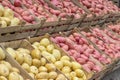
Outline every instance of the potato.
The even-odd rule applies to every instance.
[[[54,48],[54,45],[51,44],[47,46],[47,51],[51,53]]]
[[[80,69],[76,69],[75,72],[78,77],[81,78],[85,75],[83,71]]]
[[[9,17],[7,18],[13,19],[14,15],[13,11],[11,9],[7,8],[5,8],[4,13],[4,17]]]
[[[0,6],[0,17],[3,16],[4,12],[4,8],[1,4]]]
[[[24,80],[24,78],[20,75],[19,74],[20,79],[18,80]]]
[[[43,67],[46,63],[46,59],[45,58],[41,58],[40,62],[41,60],[41,64]]]
[[[70,61],[66,60],[62,60],[64,66],[67,66],[72,67],[72,63]]]
[[[6,59],[5,58],[5,54],[3,50],[2,49],[1,47],[0,49],[0,60]]]
[[[30,68],[30,72],[36,74],[38,73],[38,68],[35,66],[31,66]]]
[[[33,59],[32,61],[32,65],[38,67],[36,68],[40,67],[41,64],[40,60],[37,59]]]
[[[0,20],[4,21],[8,24],[6,25],[9,25],[11,20],[9,18],[5,17],[0,17]]]
[[[0,61],[0,64],[3,64],[8,67],[8,68],[10,71],[12,67],[10,63],[5,61]]]
[[[15,72],[20,73],[19,69],[18,69],[14,67],[12,67],[10,71],[13,72]]]
[[[33,73],[32,73],[28,73],[34,80],[35,76]]]
[[[62,61],[66,60],[70,61],[70,58],[67,56],[63,56],[63,58],[62,56],[60,60]]]
[[[59,74],[56,79],[57,80],[67,80],[65,76],[63,74]]]
[[[9,71],[8,67],[3,64],[0,64],[0,75],[3,76],[8,76],[9,75]]]
[[[18,48],[17,51],[20,51],[18,52],[23,53],[30,54],[30,51],[27,49],[22,48]]]
[[[48,79],[49,78],[49,74],[46,72],[41,72],[37,74],[36,73],[36,78],[39,79]]]
[[[57,76],[57,72],[51,71],[53,72],[49,72],[49,78],[51,79],[55,79]]]
[[[73,80],[80,80],[78,77],[74,77]],[[83,80],[83,79],[82,78],[82,80]]]
[[[16,58],[16,54],[15,50],[9,47],[5,50],[15,59]]]
[[[55,49],[54,49],[52,53],[53,55],[56,59],[57,60],[59,60],[61,58],[61,54],[59,50]]]
[[[20,54],[17,50],[16,52],[16,61],[20,64],[22,64],[24,61],[24,57],[25,57],[21,52]]]
[[[80,64],[76,62],[72,62],[72,68],[73,70],[80,69],[81,69],[81,65]]]
[[[9,80],[20,80],[20,78],[18,74],[19,73],[13,72],[11,72],[8,77]]]
[[[72,71],[71,73],[70,71],[70,75],[72,78],[76,77],[76,72]]]
[[[30,71],[30,67],[27,63],[23,63],[22,66],[22,68],[29,72]]]
[[[50,42],[49,39],[45,38],[43,38],[42,40],[41,38],[40,45],[47,46],[51,43]]]
[[[66,66],[62,68],[62,72],[65,73],[70,73],[71,71],[70,67]]]
[[[53,63],[57,62],[56,61],[56,59],[52,54],[48,60]]]
[[[40,59],[41,58],[41,54],[39,50],[37,49],[33,49],[35,50],[32,50],[31,54],[32,58]]]
[[[54,71],[56,70],[56,66],[55,68],[54,64],[50,63],[48,63],[44,66],[48,69],[49,72]]]
[[[46,51],[46,48],[44,46],[40,45],[39,47],[38,45],[38,49],[42,52],[42,51]]]
[[[35,42],[31,45],[33,45],[37,47],[41,44],[39,42]]]
[[[3,76],[0,76],[0,80],[7,80],[7,78]]]
[[[32,63],[32,57],[30,55],[26,54],[24,54],[24,63],[28,63],[26,64],[31,65]]]
[[[10,26],[16,26],[20,24],[20,20],[18,18],[14,17],[11,21]]]
[[[40,71],[38,72],[47,72],[47,68],[43,66],[42,66],[41,67],[40,66],[38,70]]]
[[[7,25],[6,21],[0,21],[0,25],[2,25],[0,27],[3,28],[7,27]]]
[[[59,70],[63,68],[63,62],[61,61],[56,61],[54,64]]]

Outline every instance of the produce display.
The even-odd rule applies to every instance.
[[[37,49],[32,50],[31,53],[28,49],[22,48],[18,48],[17,50],[13,50],[15,49],[9,47],[9,48],[6,49],[9,54],[22,66],[22,68],[26,70],[30,76],[37,80],[67,80],[65,76],[60,73],[58,73],[56,67],[55,68],[54,64],[48,62],[45,58],[41,56],[40,51]],[[17,78],[16,80],[18,80]]]
[[[80,19],[81,15],[85,13],[83,9],[81,8],[80,8],[72,3],[71,0],[50,0],[52,4],[59,8],[60,8],[60,10],[64,12],[64,13],[60,15],[65,16],[65,14],[69,15],[69,16],[73,15],[74,17],[78,19],[79,17]]]
[[[14,16],[14,14],[12,10],[8,8],[4,7],[1,5],[0,6],[0,28],[4,28],[10,26],[15,26],[20,25],[20,20]]]
[[[119,8],[115,5],[114,5],[112,1],[106,0],[79,0],[79,2],[83,4],[85,6],[92,12],[99,16],[99,15],[104,14],[108,14],[110,12],[119,12]]]
[[[111,42],[111,44],[104,41],[106,40],[99,39],[98,35],[93,34],[98,32],[93,31],[91,32],[86,32],[82,31],[81,33],[83,34],[96,45],[97,45],[98,48],[104,52],[110,57],[113,59],[120,57],[119,56],[119,48],[118,50],[119,46],[118,48],[116,44],[112,44]],[[106,39],[108,39],[107,37]],[[115,47],[117,48],[114,48]],[[116,53],[116,51],[117,51],[117,52]]]
[[[3,50],[2,49],[1,47],[0,49],[0,80],[25,80],[21,75],[19,69],[17,69],[17,68],[12,66],[9,62],[5,60],[6,56]]]
[[[82,69],[81,65],[78,63],[74,61],[71,61],[69,57],[63,53],[58,49],[56,48],[58,47],[54,47],[56,46],[52,44],[48,38],[43,38],[39,41],[41,42],[34,42],[32,46],[40,51],[43,56],[47,58],[50,62],[54,64],[57,68],[58,69],[64,74],[71,80],[86,80],[87,79],[85,74],[83,70]]]
[[[103,64],[107,64],[111,63],[111,59],[106,57],[106,55],[102,54],[99,53],[93,46],[94,45],[89,44],[87,40],[84,38],[78,33],[73,33],[67,37],[58,36],[54,37],[51,38],[51,40],[55,42],[57,44],[71,56],[78,62],[82,65],[85,70],[90,73],[91,72],[93,71],[98,72],[102,70],[102,66],[101,65],[97,65],[99,64],[95,62],[97,61],[98,63],[98,61]],[[94,58],[91,58],[92,57]]]
[[[120,35],[120,25],[119,24],[117,25],[108,25],[109,28],[113,31],[119,34],[117,35]]]
[[[30,14],[30,12],[27,11],[26,9],[21,7],[23,5],[21,3],[20,4],[18,4],[18,2],[16,2],[16,0],[15,1],[14,5],[10,2],[10,0],[2,0],[2,1],[0,1],[1,4],[3,5],[4,7],[7,7],[13,10],[14,12],[14,16],[16,17],[22,21],[26,22],[26,23],[35,23],[35,19],[34,16],[32,14]],[[19,1],[19,0],[17,0],[17,1]],[[19,5],[19,6],[18,6]]]

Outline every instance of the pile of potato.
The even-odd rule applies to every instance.
[[[41,52],[44,57],[45,57],[51,62],[63,73],[71,80],[86,80],[86,76],[84,72],[81,68],[81,65],[78,63],[74,61],[70,61],[72,60],[67,56],[62,54],[62,52],[56,48],[55,47],[50,41],[48,38],[44,38],[39,41],[41,42],[34,42],[32,46]]]
[[[20,75],[20,71],[16,68],[14,67],[8,62],[4,60],[6,56],[5,55],[5,54],[1,48],[0,49],[0,80],[24,80],[22,76]]]
[[[15,50],[12,48],[8,48],[6,49],[9,54],[19,63],[22,67],[23,68],[28,72],[30,76],[37,80],[66,80],[66,77],[60,73],[58,73],[56,68],[53,64],[48,62],[45,58],[42,57],[39,50],[37,49],[35,49],[30,52],[28,49],[20,48],[16,50]]]
[[[18,18],[14,17],[14,14],[12,10],[8,8],[5,7],[5,9],[1,4],[0,6],[0,27],[3,28],[7,27],[8,26],[16,26],[20,24],[20,20]]]

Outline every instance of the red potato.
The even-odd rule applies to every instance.
[[[21,1],[19,0],[14,0],[14,6],[16,7],[20,7],[21,5]]]

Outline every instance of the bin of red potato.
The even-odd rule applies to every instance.
[[[57,36],[53,38],[53,36],[51,39],[52,41],[59,45],[59,47],[60,47],[67,52],[68,52],[68,54],[72,57],[83,66],[84,69],[88,72],[94,71],[98,72],[102,70],[102,67],[96,64],[95,61],[97,62],[97,61],[103,64],[107,64],[111,63],[111,59],[107,57],[105,56],[107,55],[101,54],[92,46],[92,45],[88,43],[86,39],[82,38],[80,34],[76,33],[71,34],[69,37],[67,37]],[[93,56],[94,60],[93,60],[89,57]]]
[[[81,3],[89,9],[89,10],[97,15],[104,14],[106,14],[110,12],[118,12],[119,10],[119,8],[115,5],[111,2],[113,1],[105,0],[79,0],[80,4]]]
[[[110,47],[108,43],[106,43],[98,38],[98,36],[96,36],[92,33],[90,32],[86,32],[82,31],[81,33],[84,35],[95,44],[98,48],[104,52],[113,59],[120,57],[120,54],[117,52],[116,54],[116,51],[119,51],[117,49],[119,48],[112,48],[111,45]],[[113,44],[112,44],[112,45],[116,46]]]
[[[109,25],[108,27],[113,31],[119,34],[117,35],[120,35],[120,24],[116,24],[118,25]]]
[[[99,37],[99,39],[101,39],[101,43],[100,43],[102,46],[100,49],[103,49],[103,47],[105,47],[105,52],[110,55],[110,57],[115,57],[116,58],[120,57],[120,41],[114,40],[108,36],[103,35],[106,33],[103,31],[97,28],[92,29],[92,33],[94,36]],[[103,43],[102,42],[103,41]],[[103,44],[103,45],[102,44]],[[105,46],[104,46],[105,45]],[[108,50],[107,50],[108,49]]]
[[[83,9],[78,7],[79,6],[75,6],[71,1],[72,0],[50,0],[52,4],[59,8],[63,11],[65,12],[60,15],[65,14],[72,16],[70,15],[74,15],[75,18],[80,18],[82,14],[84,14],[85,13]]]
[[[14,3],[14,5],[8,0],[4,0],[0,2],[4,7],[8,7],[14,11],[14,13],[15,17],[19,18],[19,19],[28,23],[35,23],[35,21],[34,16],[30,14],[31,13],[27,11],[20,6],[17,7],[17,5],[16,7],[17,3],[16,4],[16,6]],[[19,5],[20,5],[20,4],[19,3]]]

